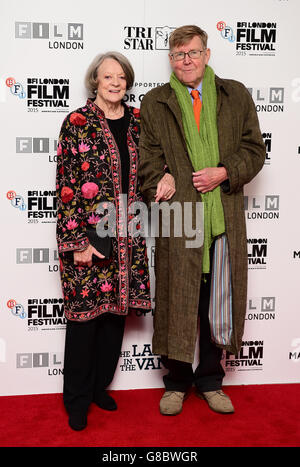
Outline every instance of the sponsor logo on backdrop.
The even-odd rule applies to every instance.
[[[61,352],[51,353],[53,352],[41,352],[27,353],[16,353],[16,369],[32,369],[43,368],[47,370],[48,376],[55,376],[63,374],[63,353]]]
[[[129,350],[122,350],[120,356],[120,362],[119,364],[121,371],[158,370],[163,368],[161,361],[161,357],[152,353],[151,344],[133,344]]]
[[[296,363],[300,362],[300,337],[298,337],[293,339],[291,345],[292,349],[289,353],[289,360],[290,360],[295,363]]]
[[[225,352],[225,367],[226,371],[254,371],[263,370],[264,345],[264,341],[260,340],[243,341],[240,351],[237,355],[233,355],[228,352]]]
[[[269,297],[252,297],[248,299],[247,307],[246,320],[252,321],[257,320],[264,321],[275,320],[276,314],[275,316],[276,310],[275,306],[276,304],[276,299],[273,295]]]
[[[7,305],[13,316],[23,319],[27,318],[26,322],[28,327],[28,331],[49,330],[51,331],[65,329],[66,321],[64,317],[64,307],[62,298],[28,298],[26,307],[12,299],[8,300]]]
[[[12,206],[17,209],[22,211],[26,211],[28,223],[55,223],[57,215],[56,211],[57,201],[56,194],[56,190],[47,191],[37,190],[31,190],[27,192],[26,199],[26,203],[24,200],[24,196],[17,194],[14,190],[10,190],[6,195]]]
[[[48,265],[48,272],[59,272],[59,258],[58,254],[57,249],[45,248],[16,248],[16,264],[24,265],[41,264]]]
[[[57,161],[57,139],[46,137],[33,137],[27,136],[29,137],[16,137],[16,154],[29,155],[37,155],[48,156],[48,161],[52,163]]]
[[[123,44],[125,50],[131,49],[134,50],[169,50],[169,37],[171,33],[175,28],[175,27],[164,26],[154,27],[128,26],[124,26],[124,40]]]
[[[280,113],[284,111],[284,101],[285,89],[282,87],[271,87],[267,88],[247,88],[252,97],[254,101],[257,112],[269,112]]]
[[[271,160],[272,142],[272,133],[266,132],[262,133],[262,135],[266,148],[266,152],[265,165],[269,165],[271,164]]]
[[[15,22],[15,38],[18,39],[35,40],[36,38],[40,42],[44,40],[49,49],[83,50],[84,46],[83,37],[83,23],[60,23],[38,22]]]
[[[255,219],[255,220],[262,219],[279,219],[279,202],[280,198],[279,195],[265,195],[263,196],[256,195],[252,196],[244,196],[244,205],[246,213],[246,219],[250,220]]]
[[[277,23],[273,22],[257,21],[258,22],[239,21],[234,25],[229,25],[224,21],[219,21],[216,26],[222,38],[235,45],[236,55],[248,56],[275,56],[277,44]]]
[[[248,256],[248,269],[267,269],[267,257],[268,259],[267,252],[268,242],[267,238],[247,238]]]
[[[164,82],[135,82],[133,87],[130,91],[126,93],[123,100],[129,104],[129,105],[134,104],[140,104],[145,94],[153,88],[161,86],[165,84]]]
[[[70,83],[69,79],[63,78],[37,78],[31,77],[26,79],[26,85],[22,82],[17,81],[13,76],[6,79],[6,85],[10,90],[11,95],[19,98],[26,102],[28,112],[48,112],[46,113],[62,112],[66,113],[69,112],[69,83]]]

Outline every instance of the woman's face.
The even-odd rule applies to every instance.
[[[126,79],[125,74],[120,64],[115,60],[110,58],[106,58],[98,68],[97,78],[98,82],[97,95],[106,103],[111,104],[115,104],[121,101],[125,94],[126,90]]]

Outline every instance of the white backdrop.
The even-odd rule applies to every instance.
[[[184,2],[173,0],[116,1],[112,3],[96,0],[72,0],[45,2],[34,0],[1,1],[1,84],[0,88],[1,148],[1,198],[2,225],[1,232],[0,395],[62,392],[62,380],[65,324],[63,313],[55,235],[55,177],[56,143],[62,121],[67,113],[82,105],[86,98],[83,80],[87,67],[96,54],[110,50],[121,51],[132,62],[136,75],[134,88],[128,93],[128,101],[138,108],[144,94],[154,87],[168,81],[170,72],[165,40],[172,29],[185,24],[197,24],[207,31],[212,52],[210,64],[219,76],[241,80],[249,89],[257,106],[261,128],[266,144],[266,163],[260,174],[245,189],[245,212],[248,227],[249,279],[247,319],[242,350],[238,356],[224,355],[225,385],[300,382],[300,298],[299,275],[300,249],[299,193],[300,141],[299,132],[300,86],[299,39],[298,29],[300,6],[299,0],[209,0],[188,0]],[[133,316],[128,318],[119,364],[111,389],[124,389],[161,387],[163,370],[159,357],[151,353],[152,316]],[[153,294],[155,285],[153,275],[153,242],[149,241]]]

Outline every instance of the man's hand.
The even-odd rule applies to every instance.
[[[104,259],[106,257],[100,253],[90,244],[84,251],[75,251],[74,254],[74,264],[80,266],[92,266],[92,256],[93,254],[100,258],[100,259]]]
[[[172,198],[176,191],[175,186],[175,182],[174,178],[171,174],[167,173],[166,173],[158,183],[157,186],[157,190],[155,196],[155,202],[168,200]]]
[[[209,167],[193,173],[193,184],[196,190],[202,193],[207,193],[205,192],[211,191],[219,185],[228,178],[227,171],[225,167]]]

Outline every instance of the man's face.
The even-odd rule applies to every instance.
[[[181,81],[183,84],[192,88],[197,88],[201,81],[202,81],[205,69],[205,65],[207,65],[210,57],[210,49],[206,49],[197,59],[192,59],[186,54],[184,60],[176,61],[169,55],[170,62],[172,69],[179,81]],[[204,50],[202,42],[199,36],[194,36],[192,40],[185,44],[173,48],[170,52],[173,54],[177,52],[188,52],[192,50]]]

